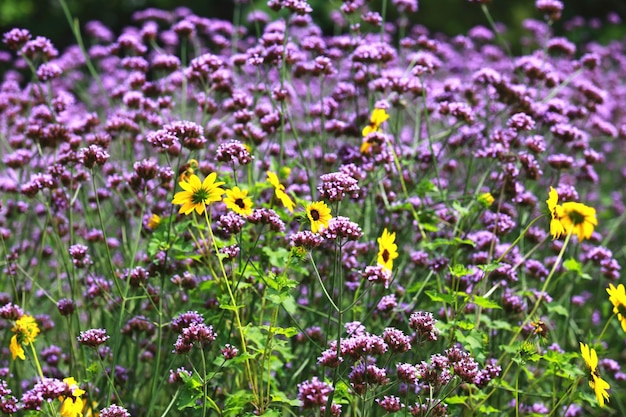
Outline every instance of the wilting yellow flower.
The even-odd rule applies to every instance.
[[[385,227],[381,236],[377,240],[379,248],[377,263],[381,266],[389,271],[391,271],[393,267],[393,260],[398,257],[397,244],[396,246],[395,241],[396,233],[389,233]]]
[[[383,123],[389,119],[389,115],[385,109],[379,108],[375,108],[372,112],[370,117],[369,124],[362,129],[362,136],[364,137],[371,133],[379,130],[382,123]]]
[[[550,227],[550,233],[554,239],[559,237],[566,232],[565,231],[559,219],[559,214],[558,195],[557,191],[552,187],[550,186],[549,197],[546,201],[551,216]]]
[[[156,229],[160,224],[161,222],[161,218],[160,216],[156,214],[152,214],[148,221],[148,228],[152,230]]]
[[[276,174],[271,171],[267,171],[267,178],[270,183],[274,188],[276,197],[280,200],[283,205],[288,211],[293,212],[295,205],[294,201],[290,198],[288,194],[285,193],[285,187],[280,182]]]
[[[609,288],[607,288],[607,292],[610,296],[609,301],[614,305],[613,311],[617,316],[621,324],[622,329],[626,332],[626,290],[623,284],[619,284],[616,288],[613,284],[609,284]]]
[[[383,143],[379,143],[380,139],[374,136],[367,136],[371,133],[379,131],[382,123],[389,119],[389,114],[387,114],[386,110],[381,108],[375,108],[372,112],[368,125],[363,128],[362,131],[363,140],[361,146],[360,151],[363,155],[369,153],[370,149],[375,145],[379,146]]]
[[[20,359],[25,360],[25,353],[22,345],[28,345],[34,342],[36,337],[40,331],[35,319],[32,316],[24,315],[16,321],[14,326],[11,329],[14,334],[10,341],[10,349],[13,360],[19,357]]]
[[[587,345],[580,342],[580,347],[583,358],[590,372],[589,386],[593,389],[600,407],[604,407],[605,401],[608,402],[609,399],[609,395],[607,391],[610,387],[610,385],[600,377],[597,367],[598,365],[598,358],[595,349],[591,348]]]
[[[70,377],[63,380],[69,387],[71,391],[71,396],[65,397],[59,397],[59,399],[62,403],[60,414],[63,417],[82,417],[83,413],[82,411],[84,407],[85,403],[81,396],[86,392],[79,388],[77,383],[73,377]]]
[[[306,207],[306,213],[308,218],[311,223],[311,231],[314,233],[318,233],[320,229],[328,227],[329,221],[332,219],[331,210],[324,202],[320,201],[318,202],[314,202],[310,204]]]
[[[178,180],[179,182],[184,181],[188,181],[191,175],[193,175],[198,168],[199,165],[196,159],[190,159],[187,164],[183,165],[182,170],[180,173]]]
[[[576,234],[579,241],[590,238],[594,230],[594,227],[597,226],[596,210],[593,208],[577,202],[566,202],[562,204],[562,210],[560,213],[560,221],[566,233]]]
[[[243,216],[248,216],[252,213],[252,209],[253,203],[250,197],[247,197],[247,190],[242,190],[235,186],[230,190],[226,190],[226,196],[224,200],[225,203],[228,208],[234,211],[234,212]]]
[[[479,195],[477,199],[480,203],[486,207],[487,207],[491,206],[494,202],[495,200],[492,194],[488,192]]]
[[[225,182],[216,182],[217,173],[212,173],[201,183],[199,178],[194,174],[190,175],[189,180],[180,182],[179,185],[184,191],[176,193],[172,202],[174,204],[182,204],[181,208],[179,209],[179,213],[189,214],[195,209],[198,215],[203,214],[207,205],[212,203],[221,201],[221,197],[224,193],[224,189],[218,187]]]

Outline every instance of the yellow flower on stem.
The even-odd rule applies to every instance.
[[[546,201],[551,215],[550,232],[554,239],[566,234],[575,234],[578,238],[579,242],[590,238],[593,233],[594,229],[597,225],[596,210],[593,208],[577,202],[566,202],[561,205],[558,204],[558,194],[554,188],[550,187],[549,197]]]
[[[331,210],[324,202],[320,201],[318,202],[314,202],[310,204],[306,207],[306,213],[308,218],[311,223],[311,230],[313,233],[317,233],[321,230],[319,229],[328,227],[329,221],[332,219]]]
[[[155,230],[160,225],[161,221],[161,217],[158,215],[153,213],[149,219],[147,224],[149,229],[151,230]]]
[[[370,117],[369,124],[362,129],[362,136],[365,137],[370,133],[378,131],[383,123],[389,119],[389,115],[384,108],[375,108],[372,112]]]
[[[280,182],[276,174],[271,171],[267,171],[267,178],[270,183],[274,188],[276,197],[280,200],[283,205],[289,212],[293,212],[295,205],[294,201],[290,198],[288,194],[285,193],[285,187]]]
[[[565,231],[559,219],[559,214],[558,195],[557,191],[552,187],[550,186],[549,197],[546,201],[551,216],[550,227],[550,233],[554,239],[558,238],[565,233]]]
[[[481,203],[484,207],[488,207],[492,205],[495,201],[495,199],[491,193],[490,192],[487,192],[480,194],[477,199],[479,203]]]
[[[60,414],[63,417],[82,417],[83,413],[82,411],[84,407],[85,403],[81,396],[86,392],[79,388],[77,383],[73,377],[70,377],[63,380],[68,386],[71,392],[71,396],[63,397],[59,397],[59,399],[62,403]]]
[[[14,334],[10,341],[10,350],[14,361],[18,356],[21,360],[25,360],[25,353],[23,347],[24,345],[28,345],[34,342],[36,337],[40,331],[35,319],[31,316],[25,315],[16,320],[15,324],[11,329]]]
[[[609,398],[609,395],[607,391],[610,387],[610,385],[600,377],[597,367],[598,365],[598,358],[595,349],[591,348],[587,345],[580,342],[580,347],[582,356],[590,372],[589,386],[593,389],[600,407],[604,407],[605,401],[608,402]]]
[[[577,235],[579,242],[590,238],[594,230],[594,227],[597,226],[596,210],[593,208],[577,202],[566,202],[562,204],[562,212],[560,213],[560,221],[564,229],[567,233],[571,233]]]
[[[184,181],[188,181],[191,175],[193,175],[198,168],[199,166],[198,162],[194,159],[190,159],[188,162],[181,167],[180,176],[179,174],[178,180],[179,182]]]
[[[234,212],[243,216],[248,216],[252,213],[252,209],[253,203],[250,197],[247,197],[247,190],[242,190],[235,186],[230,190],[226,190],[226,196],[224,200],[225,203],[228,208],[234,211]]]
[[[375,135],[369,135],[372,133],[380,131],[380,125],[389,119],[389,115],[384,108],[375,108],[372,112],[368,125],[362,129],[362,133],[363,139],[360,150],[361,154],[368,154],[373,146],[380,146],[382,143],[381,139]]]
[[[616,288],[613,284],[609,284],[609,288],[607,288],[607,292],[609,295],[609,301],[614,305],[613,311],[617,316],[622,328],[625,333],[626,331],[626,290],[623,284],[619,284]]]
[[[398,257],[397,244],[396,246],[395,241],[396,233],[389,233],[385,227],[381,236],[377,240],[379,248],[377,263],[388,271],[392,271],[393,265],[393,260]]]
[[[172,202],[174,204],[178,204],[182,205],[178,212],[187,215],[195,210],[199,216],[205,212],[206,206],[212,203],[221,201],[221,197],[225,191],[218,187],[224,184],[224,182],[216,182],[217,173],[211,173],[203,182],[194,174],[190,175],[187,181],[183,180],[179,184],[184,191],[176,193]]]

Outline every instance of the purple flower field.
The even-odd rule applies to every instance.
[[[524,20],[520,54],[512,55],[505,39],[508,28],[493,21],[487,1],[470,1],[484,11],[486,25],[449,38],[409,21],[418,12],[417,0],[383,0],[384,10],[372,10],[364,0],[343,0],[331,14],[335,34],[323,33],[305,0],[268,0],[265,12],[239,1],[236,7],[241,21],[229,22],[198,16],[183,7],[171,11],[148,9],[134,13],[133,25],[116,34],[98,21],[71,23],[77,44],[58,50],[48,39],[18,27],[2,35],[0,62],[10,69],[0,74],[0,324],[3,336],[0,363],[0,413],[19,416],[105,417],[142,416],[626,416],[626,293],[620,265],[625,255],[626,103],[626,41],[576,43],[552,32],[564,9],[561,0],[537,0],[534,19]],[[565,32],[588,25],[582,17],[564,23]],[[602,25],[621,25],[619,16],[610,14]],[[394,9],[400,20],[386,20],[386,9]],[[60,0],[70,23],[72,11]]]

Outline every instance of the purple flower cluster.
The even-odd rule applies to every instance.
[[[83,345],[95,348],[106,342],[111,336],[107,335],[106,329],[90,329],[85,331],[81,331],[79,336],[77,338],[78,342]]]

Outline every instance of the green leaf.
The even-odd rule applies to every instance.
[[[434,291],[428,290],[424,292],[432,301],[437,302],[441,302],[449,304],[451,304],[456,301],[457,295],[448,293],[444,294]]]
[[[494,301],[483,296],[475,296],[472,300],[473,303],[480,307],[487,309],[501,309],[500,305]]]
[[[455,405],[464,404],[468,401],[468,396],[450,396],[445,399],[444,402],[450,405]]]
[[[559,315],[565,317],[569,317],[569,312],[566,308],[561,305],[554,305],[548,304],[547,308],[549,312],[551,312]]]
[[[179,375],[183,381],[184,385],[180,395],[177,400],[177,407],[179,411],[186,408],[199,408],[198,401],[202,396],[201,383],[196,376],[191,375],[187,375],[184,373],[180,373]]]
[[[461,264],[456,264],[448,267],[450,274],[455,277],[461,277],[473,274],[474,270],[467,267]]]
[[[416,189],[415,191],[418,196],[422,197],[426,196],[427,193],[431,193],[437,192],[437,188],[434,183],[428,180],[424,179],[417,184]]]
[[[268,246],[263,246],[262,250],[268,258],[271,265],[273,266],[282,268],[286,266],[288,262],[290,254],[290,251],[286,250],[285,248],[281,247],[274,249]]]
[[[484,265],[478,265],[477,267],[481,270],[486,274],[492,272],[498,268],[502,265],[502,263],[498,263],[496,262],[497,263],[492,263]]]
[[[263,414],[260,414],[260,416],[265,417],[279,417],[283,414],[282,413],[276,410],[269,408],[271,409],[266,410]]]
[[[282,403],[287,404],[293,407],[297,407],[301,405],[302,403],[300,400],[296,399],[291,399],[287,397],[284,393],[280,392],[281,393],[271,394],[271,401],[274,403]]]
[[[458,201],[454,201],[452,204],[452,208],[458,213],[460,217],[464,217],[468,215],[469,211],[465,206],[461,205]]]
[[[575,259],[574,258],[570,258],[563,262],[563,267],[568,271],[576,273],[577,275],[583,279],[587,280],[591,280],[593,278],[588,274],[584,272],[583,273],[583,268],[582,264]]]
[[[511,330],[512,326],[509,322],[501,320],[496,320],[492,321],[489,327],[496,330]]]
[[[478,410],[480,415],[484,414],[488,414],[501,413],[501,410],[500,410],[489,405],[484,404],[480,406]]]
[[[241,390],[226,396],[225,406],[223,411],[225,416],[240,416],[243,414],[242,412],[246,406],[254,401],[254,397],[249,390]]]
[[[259,328],[266,331],[270,331],[275,335],[283,335],[289,338],[294,336],[298,334],[298,332],[297,328],[293,327],[284,328],[282,327],[272,327],[265,325],[260,325]]]
[[[466,321],[459,321],[454,323],[457,327],[463,330],[471,330],[475,328],[476,324],[472,322]]]

